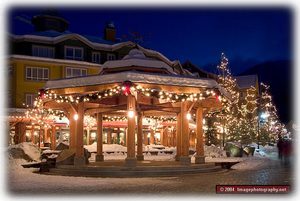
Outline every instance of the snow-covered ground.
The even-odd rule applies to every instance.
[[[104,191],[111,192],[114,186],[138,186],[145,186],[146,184],[152,186],[168,186],[168,188],[172,188],[172,181],[178,177],[156,178],[97,178],[75,177],[69,177],[48,175],[44,175],[33,173],[33,171],[37,171],[37,169],[29,168],[23,168],[21,165],[28,162],[26,160],[9,156],[8,159],[8,188],[11,192],[28,193],[37,193],[37,188],[40,192],[47,193],[56,193],[55,191],[62,193],[68,193],[72,192],[72,189],[80,189],[89,194],[89,190],[98,188]],[[223,155],[223,151],[216,147],[206,147],[205,149],[207,157],[206,158],[206,162],[234,161],[239,161],[239,163],[233,166],[232,169],[239,170],[254,170],[262,168],[271,160],[277,158],[277,151],[276,147],[265,146],[256,151],[254,156],[244,157],[241,158],[237,157],[227,157]],[[157,155],[145,154],[145,160],[159,160],[172,161],[175,157],[175,151],[173,154],[159,153]],[[31,145],[22,144],[20,145],[15,145],[22,149],[29,155],[37,159],[38,153],[37,148]],[[119,152],[109,154],[105,153],[105,160],[126,159],[126,154]],[[106,145],[104,150],[109,151],[115,150],[124,151],[124,147],[120,145]],[[151,150],[155,149],[155,146],[148,146],[147,149]],[[91,160],[94,160],[94,155],[92,155]],[[194,157],[192,157],[192,162],[194,161]],[[11,146],[10,148],[7,150],[11,150]]]

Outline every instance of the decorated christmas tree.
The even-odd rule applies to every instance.
[[[270,86],[267,85],[263,83],[260,84],[261,90],[261,95],[259,103],[259,126],[260,130],[259,135],[259,140],[263,145],[270,142],[275,142],[277,136],[283,132],[284,132],[285,126],[280,121],[277,114],[277,110],[275,105],[273,104],[272,97],[269,91]]]
[[[223,132],[226,132],[224,136],[227,138],[222,140],[224,141],[228,140],[231,141],[235,141],[239,140],[239,136],[238,118],[237,120],[239,109],[239,93],[237,87],[236,78],[235,80],[231,73],[228,66],[228,60],[225,55],[226,54],[222,53],[221,58],[220,64],[217,68],[219,72],[218,77],[218,83],[227,91],[231,98],[231,101],[228,101],[222,102],[223,106],[223,108],[221,112],[220,112],[218,116],[219,120],[223,126]]]

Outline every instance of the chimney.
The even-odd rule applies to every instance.
[[[115,38],[116,32],[115,27],[113,22],[110,22],[106,23],[106,25],[104,31],[104,39],[110,41],[115,42],[116,38],[116,36]]]
[[[47,10],[45,11],[44,11],[39,15],[33,17],[32,20],[32,24],[34,25],[35,29],[35,31],[44,31],[53,30],[59,32],[63,32],[67,30],[68,28],[69,22],[64,19],[65,18],[60,17],[58,13],[54,10]]]

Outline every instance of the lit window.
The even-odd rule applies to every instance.
[[[49,70],[48,68],[36,67],[26,67],[26,80],[42,81],[46,81],[49,80]]]
[[[26,106],[32,107],[34,103],[36,96],[37,98],[36,94],[25,94],[25,102]]]
[[[32,55],[35,56],[39,57],[54,58],[54,49],[53,47],[41,46],[33,45],[32,48]]]
[[[83,48],[77,47],[65,46],[65,59],[79,60],[83,60]]]
[[[88,75],[87,74],[87,69],[81,68],[77,68],[67,67],[66,70],[66,78],[75,77],[79,77]]]
[[[93,52],[92,55],[92,62],[95,63],[99,63],[100,65],[101,61],[101,54],[98,52]]]
[[[107,59],[108,61],[112,60],[116,60],[116,56],[113,54],[107,54]]]

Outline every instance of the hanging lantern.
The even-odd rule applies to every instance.
[[[38,93],[39,98],[44,99],[45,97],[46,92],[45,89],[40,89]]]
[[[123,83],[122,90],[124,95],[129,96],[127,95],[131,94],[131,89],[130,91],[132,84],[132,82],[130,81],[124,81]]]

